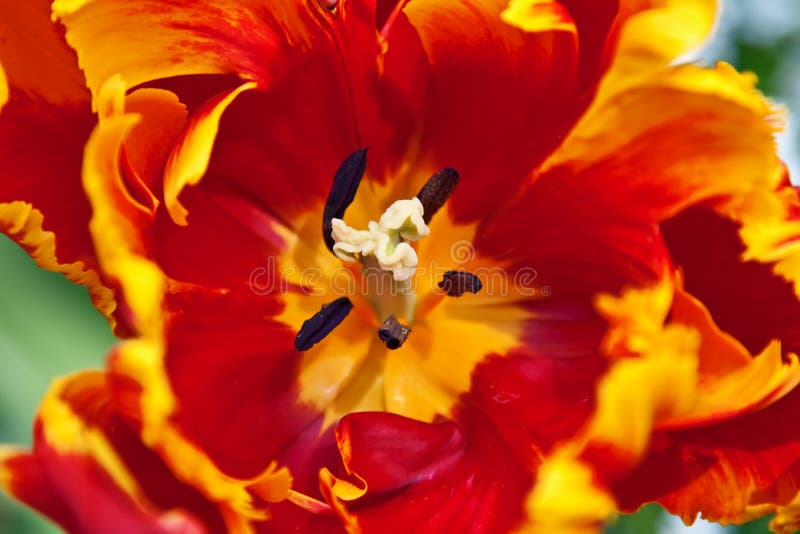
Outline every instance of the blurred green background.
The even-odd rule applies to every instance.
[[[0,443],[30,444],[30,429],[37,405],[52,378],[84,368],[101,366],[113,339],[106,322],[92,307],[86,291],[69,283],[59,275],[39,270],[23,251],[4,236],[0,236],[0,351],[4,367],[0,375]],[[709,64],[722,59],[743,70],[750,70],[758,74],[764,92],[795,110],[800,110],[800,0],[727,0],[717,30],[707,47],[687,60]],[[744,526],[725,528],[700,521],[688,529],[678,520],[665,514],[658,506],[652,505],[633,515],[623,517],[607,530],[613,534],[665,534],[688,532],[693,534],[732,533],[752,534],[766,532],[768,520],[761,520]],[[58,531],[29,510],[13,503],[0,491],[0,533],[48,533]],[[781,151],[796,176],[800,176],[800,130],[793,126],[781,139]]]
[[[0,443],[30,444],[31,427],[36,408],[52,378],[85,368],[102,366],[104,356],[114,339],[106,321],[93,307],[87,293],[83,288],[73,285],[60,275],[39,269],[26,253],[4,235],[0,235],[0,352],[3,368],[0,374]],[[17,534],[59,532],[35,514],[11,502],[4,492],[0,491],[0,533]]]

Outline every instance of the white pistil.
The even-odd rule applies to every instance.
[[[335,242],[333,250],[337,257],[345,261],[355,261],[356,253],[363,257],[373,255],[382,270],[391,271],[395,281],[406,281],[415,273],[418,262],[417,254],[407,241],[416,241],[429,234],[430,230],[423,220],[424,210],[420,201],[417,197],[407,200],[399,200],[391,204],[377,222],[369,221],[367,230],[359,230],[351,228],[341,219],[332,219],[332,236]]]

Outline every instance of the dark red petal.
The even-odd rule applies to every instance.
[[[684,274],[686,289],[706,305],[720,328],[732,335],[746,346],[751,353],[758,354],[772,339],[781,339],[784,351],[797,353],[800,349],[800,300],[795,296],[792,285],[774,273],[772,265],[741,259],[745,249],[738,233],[740,226],[707,208],[699,207],[684,212],[664,222],[662,227],[671,255]]]
[[[620,16],[619,0],[560,0],[561,4],[567,8],[577,28],[579,41],[580,52],[578,72],[579,91],[591,91],[594,85],[598,83],[604,71],[608,66],[613,57],[615,43],[618,36],[619,27],[624,23],[624,17]]]
[[[560,297],[556,295],[551,298],[537,300],[532,298],[523,304],[524,308],[531,312],[532,318],[526,322],[522,340],[527,354],[536,357],[563,358],[567,361],[572,361],[571,358],[598,355],[601,340],[607,329],[607,324],[596,312],[588,297]]]
[[[12,88],[11,99],[0,113],[0,162],[7,177],[0,185],[0,202],[23,201],[30,203],[44,215],[44,229],[55,232],[57,243],[56,255],[60,263],[85,262],[94,267],[96,262],[88,229],[90,207],[81,187],[81,169],[83,149],[95,121],[87,102],[56,105]]]
[[[190,511],[211,532],[221,531],[226,527],[219,509],[205,496],[201,493],[202,488],[195,488],[178,480],[175,473],[154,450],[149,448],[141,440],[139,423],[135,418],[138,410],[126,396],[137,395],[140,386],[127,377],[116,375],[109,375],[105,391],[96,393],[97,398],[73,399],[72,404],[75,411],[82,414],[87,424],[95,426],[101,430],[130,471],[135,475],[142,490],[150,502],[163,509],[177,508]],[[114,397],[112,402],[102,396]]]

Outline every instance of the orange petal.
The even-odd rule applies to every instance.
[[[542,188],[552,181],[578,205],[591,205],[605,219],[612,221],[621,213],[630,224],[652,225],[669,218],[688,207],[704,202],[710,203],[716,212],[741,224],[740,234],[747,245],[745,258],[775,263],[774,270],[792,282],[800,275],[791,268],[796,263],[798,224],[796,218],[797,194],[784,183],[784,168],[776,156],[773,135],[780,126],[779,113],[753,87],[754,77],[736,73],[731,67],[721,64],[714,69],[702,69],[692,66],[677,67],[640,81],[634,86],[610,85],[600,92],[592,106],[564,143],[532,178]]]
[[[133,192],[138,191],[138,200],[154,211],[162,190],[164,169],[171,149],[178,138],[178,134],[185,124],[187,115],[186,108],[172,92],[159,89],[139,89],[126,96],[125,108],[128,112],[138,114],[142,117],[141,122],[134,127],[124,144],[125,158],[129,163],[132,171],[128,188]]]
[[[600,441],[619,444],[627,442],[626,448],[634,459],[643,453],[652,430],[694,425],[728,419],[742,413],[755,411],[778,400],[800,383],[800,365],[794,354],[783,360],[778,342],[772,343],[759,355],[751,356],[743,346],[717,327],[702,304],[679,288],[673,288],[666,279],[653,289],[627,291],[619,298],[605,296],[598,298],[598,308],[609,318],[612,326],[608,339],[615,339],[618,344],[607,345],[612,352],[624,345],[626,353],[637,357],[618,360],[599,389],[599,407],[589,434]],[[644,419],[633,417],[622,423],[614,420],[613,413],[618,413],[624,404],[650,414]],[[632,378],[637,372],[653,373],[649,379],[641,375],[639,383],[648,384],[648,388],[635,388],[636,379]],[[613,437],[614,428],[628,432],[632,439]],[[655,395],[650,401],[640,399],[644,395]],[[603,408],[604,396],[609,404],[608,412]],[[660,393],[655,385],[667,388]],[[671,318],[665,323],[668,310]],[[675,366],[668,370],[670,360]]]
[[[567,455],[557,455],[544,462],[539,470],[536,483],[526,499],[526,511],[529,522],[522,531],[528,534],[545,534],[551,532],[558,532],[568,534],[593,534],[599,532],[607,519],[616,513],[616,504],[608,492],[596,483],[592,469]]]
[[[698,354],[701,338],[695,329],[679,324],[663,324],[672,299],[673,286],[667,276],[655,287],[642,290],[629,289],[619,297],[601,296],[597,301],[599,310],[608,317],[611,325],[610,334],[618,343],[606,346],[611,350],[625,348],[627,352],[620,354],[598,387],[597,409],[586,432],[588,449],[614,449],[616,465],[601,466],[611,470],[625,468],[626,464],[635,464],[646,451],[654,428],[662,419],[684,415],[691,411],[698,393]],[[660,310],[654,319],[662,324],[656,324],[647,312]],[[629,414],[625,419],[619,417],[620,412]]]
[[[784,422],[799,410],[800,394],[795,390],[766,408],[715,424],[661,433],[655,438],[653,447],[640,465],[613,484],[622,510],[633,511],[646,502],[659,502],[689,525],[699,515],[713,521],[737,523],[754,519],[788,503],[800,489],[800,473],[797,466],[797,458],[800,453],[800,438],[795,427]],[[792,517],[789,507],[786,519]]]
[[[545,180],[548,172],[567,171],[570,175],[562,177],[563,187],[575,187],[579,202],[589,202],[608,214],[625,213],[630,221],[659,222],[692,204],[719,197],[718,210],[740,219],[758,207],[747,205],[772,192],[781,180],[782,168],[776,155],[773,135],[777,127],[775,111],[753,87],[753,77],[738,74],[729,66],[721,64],[715,69],[703,69],[692,66],[677,67],[652,77],[630,89],[618,87],[600,94],[565,142],[549,159],[534,179]]]
[[[327,25],[330,15],[321,5],[301,3],[275,3],[258,7],[233,0],[227,0],[210,5],[183,0],[176,2],[161,0],[130,1],[88,0],[57,0],[52,4],[53,18],[63,23],[67,30],[66,37],[77,53],[89,87],[95,100],[104,81],[115,74],[120,74],[133,87],[150,81],[185,75],[233,73],[267,86],[291,65],[292,51],[325,48],[336,56],[328,36],[319,25],[320,21]],[[97,39],[103,39],[104,47],[96,46]]]
[[[160,305],[165,282],[160,271],[141,256],[146,246],[140,231],[149,214],[128,193],[120,173],[119,158],[123,141],[140,119],[138,115],[124,114],[124,110],[117,110],[101,121],[87,143],[83,168],[84,187],[94,209],[90,225],[101,266],[106,273],[120,282],[132,317],[132,325],[137,332],[158,332],[161,324]],[[102,99],[105,110],[115,100],[120,104],[124,99],[124,83],[116,77],[105,86],[108,96]]]
[[[62,28],[50,21],[49,0],[33,0],[24,4],[7,1],[0,3],[0,32],[3,36],[3,40],[0,44],[0,62],[3,66],[10,86],[29,96],[37,95],[54,104],[58,105],[86,101],[88,96],[81,71],[78,68],[74,53],[65,42]]]
[[[7,77],[1,62],[0,65],[0,112],[7,102],[9,97],[9,89]]]
[[[189,74],[207,74],[233,72],[252,74],[257,68],[246,55],[253,52],[242,45],[254,37],[258,46],[267,53],[273,46],[274,35],[260,31],[267,23],[259,21],[256,13],[235,2],[229,2],[213,6],[193,4],[189,2],[170,3],[157,0],[141,2],[114,2],[103,0],[56,0],[52,6],[53,18],[64,24],[67,30],[66,38],[77,52],[90,89],[96,99],[102,84],[114,74],[121,74],[132,87],[156,79]],[[94,46],[99,35],[103,37],[104,47]],[[219,40],[227,37],[231,40],[224,44]]]
[[[677,290],[672,310],[672,320],[698,329],[702,337],[698,357],[699,387],[698,396],[690,414],[661,421],[658,428],[705,424],[718,420],[728,419],[740,413],[755,411],[780,399],[800,383],[800,366],[796,355],[790,354],[783,358],[779,341],[773,341],[759,355],[751,355],[744,347],[728,334],[721,331],[713,322],[705,307],[698,301],[683,291]]]
[[[762,517],[771,514],[775,514],[775,517],[770,522],[769,527],[771,531],[777,534],[792,534],[800,530],[800,492],[792,501],[785,505],[780,506],[770,505],[756,505],[751,507],[752,518]]]

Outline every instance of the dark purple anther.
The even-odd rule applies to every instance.
[[[323,305],[322,309],[310,318],[304,322],[296,336],[295,341],[295,347],[297,351],[305,351],[309,349],[324,338],[337,326],[342,322],[354,306],[347,297],[342,297],[326,305]]]
[[[324,240],[329,250],[333,251],[334,240],[331,235],[332,229],[332,218],[342,219],[347,209],[353,200],[365,171],[367,163],[367,148],[362,148],[349,155],[340,166],[335,174],[332,187],[330,191],[324,208],[322,228]]]
[[[459,297],[468,292],[476,294],[482,289],[482,284],[477,276],[471,273],[464,271],[456,271],[452,270],[445,273],[442,280],[438,283],[438,287],[444,290],[448,296],[455,297]]]
[[[388,349],[394,350],[402,346],[408,337],[411,331],[411,328],[398,322],[394,315],[390,315],[384,322],[378,331],[379,338],[385,343]]]
[[[459,180],[459,174],[453,169],[449,168],[445,168],[434,174],[426,183],[417,195],[424,209],[423,218],[424,222],[428,224],[433,216],[444,204],[453,192]]]

